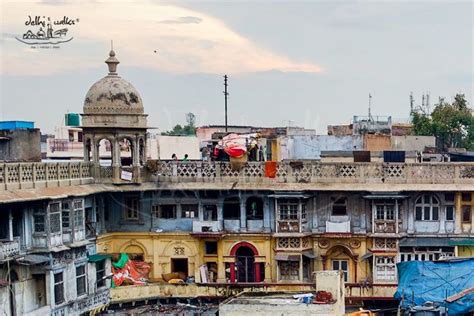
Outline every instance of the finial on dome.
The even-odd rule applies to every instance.
[[[109,75],[117,75],[117,66],[120,62],[119,61],[115,56],[115,53],[113,49],[113,41],[111,41],[111,49],[109,53],[109,58],[104,62],[108,65],[109,71]]]

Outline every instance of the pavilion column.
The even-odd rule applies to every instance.
[[[111,153],[112,163],[113,181],[116,182],[120,182],[120,172],[121,172],[120,168],[121,164],[120,151],[120,147],[118,139],[114,138],[112,144]]]

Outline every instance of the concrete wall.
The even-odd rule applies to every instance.
[[[369,134],[365,134],[364,137],[363,141],[364,145],[363,148],[364,150],[373,151],[380,151],[391,150],[391,136],[389,135]]]
[[[415,151],[424,151],[425,147],[435,147],[436,139],[434,136],[391,136],[391,145],[392,149],[396,150]]]
[[[41,161],[40,136],[40,129],[19,129],[15,130],[0,130],[0,161],[23,162],[21,161],[30,162],[37,162]]]
[[[321,151],[343,151],[362,150],[363,148],[362,136],[344,136],[322,135],[315,135],[311,136],[303,135],[296,135],[294,136],[285,136],[281,137],[280,146],[280,156],[281,160],[288,159],[320,159]]]
[[[158,159],[171,159],[173,153],[176,154],[179,160],[183,159],[184,155],[188,153],[189,159],[201,159],[199,139],[193,136],[157,136],[158,155]]]

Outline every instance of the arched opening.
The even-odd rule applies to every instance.
[[[223,219],[226,220],[236,220],[240,219],[240,199],[237,197],[231,197],[225,199],[223,205]]]
[[[323,266],[324,270],[331,270],[342,271],[344,275],[344,282],[353,282],[353,280],[357,280],[357,261],[358,257],[352,253],[352,252],[348,247],[340,245],[336,245],[328,250],[325,256],[322,256],[323,260]],[[353,274],[354,278],[351,278]]]
[[[100,139],[97,143],[97,157],[101,166],[111,166],[113,163],[113,145],[111,141],[109,139],[103,138],[104,139]]]
[[[243,246],[237,250],[236,255],[236,262],[237,282],[255,282],[255,260],[253,251],[249,247]]]
[[[232,247],[230,254],[231,256],[235,256],[235,263],[230,263],[230,280],[232,283],[239,282],[247,283],[252,282],[260,282],[264,277],[264,272],[262,268],[262,263],[257,263],[254,256],[258,256],[258,252],[255,246],[247,242],[240,242]]]
[[[134,153],[133,155],[134,148],[134,144],[132,140],[128,138],[124,138],[119,141],[120,151],[120,160],[121,166],[131,166],[133,163]]]
[[[252,220],[263,220],[263,199],[259,197],[249,197],[246,202],[246,215],[247,219]]]

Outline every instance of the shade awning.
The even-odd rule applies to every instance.
[[[364,195],[363,198],[371,200],[386,199],[402,199],[410,197],[407,195],[399,194],[398,192],[396,193],[372,193],[368,195]]]
[[[45,263],[50,261],[50,257],[45,255],[40,255],[30,254],[16,259],[16,262],[22,265],[32,265]]]
[[[373,255],[373,253],[371,252],[367,252],[367,253],[361,256],[360,259],[361,261],[366,260],[372,257]]]
[[[315,259],[317,257],[314,253],[313,251],[306,251],[301,254],[307,258],[311,259]]]
[[[111,258],[111,255],[107,254],[96,254],[88,256],[88,261],[91,262],[98,262],[106,259]]]
[[[474,238],[450,238],[448,242],[449,245],[456,246],[474,246]]]
[[[420,237],[416,238],[404,238],[399,241],[399,246],[402,247],[444,247],[455,246],[456,244],[455,243],[461,238],[447,238],[427,237]]]
[[[300,261],[301,256],[300,255],[290,254],[279,253],[275,255],[275,260],[280,261]]]

